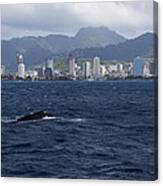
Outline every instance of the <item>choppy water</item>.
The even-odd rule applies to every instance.
[[[154,156],[155,133],[154,112],[154,81],[138,81],[116,81],[94,82],[67,81],[43,82],[2,82],[2,158],[2,176],[33,177],[77,178],[104,179],[118,179],[151,180],[155,179],[156,175]],[[19,123],[12,122],[18,116],[25,115],[31,112],[45,110],[54,113],[55,118]]]

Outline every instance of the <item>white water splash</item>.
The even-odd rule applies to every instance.
[[[60,119],[62,121],[75,122],[84,122],[86,120],[83,118],[57,118]]]
[[[41,119],[43,120],[53,120],[57,118],[53,116],[50,116],[52,117],[47,116],[46,116]]]
[[[16,122],[16,119],[12,119],[8,117],[5,117],[1,119],[1,122],[7,124]]]

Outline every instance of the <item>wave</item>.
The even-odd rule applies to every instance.
[[[63,119],[71,122],[82,122],[86,120],[82,118],[81,118],[65,118]]]
[[[1,119],[2,123],[6,124],[17,123],[26,123],[30,122],[31,123],[39,121],[54,120],[60,121],[63,122],[61,121],[72,122],[84,122],[87,120],[84,118],[70,118],[60,117],[50,116],[46,116],[40,119],[34,120],[36,119],[32,120],[19,122],[17,120],[18,117],[13,118],[15,119],[8,117],[4,117]]]
[[[18,120],[11,118],[7,117],[3,117],[1,120],[1,122],[7,124],[14,123]]]

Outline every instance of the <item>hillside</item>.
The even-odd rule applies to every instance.
[[[29,67],[29,66],[38,64],[42,63],[48,58],[57,55],[66,55],[71,51],[75,49],[79,48],[83,49],[87,47],[104,47],[111,44],[118,44],[125,41],[126,39],[122,36],[113,31],[110,30],[106,27],[89,27],[85,28],[81,28],[78,32],[74,37],[71,37],[63,35],[49,35],[45,37],[30,37],[16,38],[6,41],[7,40],[2,40],[1,44],[2,56],[2,64],[4,64],[9,71],[14,71],[16,68],[16,53],[18,52],[22,52],[24,56],[26,66]]]
[[[102,59],[119,60],[131,60],[136,57],[138,56],[147,57],[152,57],[153,55],[154,49],[157,50],[156,45],[157,47],[157,36],[151,33],[146,33],[134,39],[128,40],[122,43],[120,43],[117,45],[109,45],[105,47],[94,47],[82,49],[77,49],[71,52],[74,53],[77,57],[81,58],[85,57],[86,58],[93,58],[94,56],[98,56]]]

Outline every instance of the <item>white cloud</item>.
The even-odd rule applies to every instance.
[[[92,26],[106,26],[113,30],[118,32],[127,37],[134,37],[148,31],[152,31],[153,27],[153,12],[152,1],[147,1],[141,2],[135,1],[131,2],[112,2],[90,3],[64,3],[42,4],[28,4],[6,5],[1,6],[2,14],[1,12],[2,20],[2,38],[8,38],[26,35],[44,35],[52,33],[63,33],[72,35],[76,33],[81,27]]]

